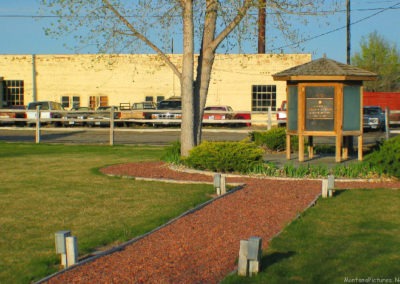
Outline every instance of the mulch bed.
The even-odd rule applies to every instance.
[[[291,180],[243,177],[227,177],[227,183],[234,182],[245,183],[244,188],[214,201],[200,210],[195,211],[148,235],[116,251],[70,269],[47,280],[48,283],[218,283],[228,274],[236,268],[240,240],[247,239],[252,236],[262,237],[263,251],[267,248],[269,240],[277,234],[300,213],[313,203],[321,191],[321,180]],[[213,182],[213,176],[197,173],[190,173],[174,170],[160,162],[144,162],[110,166],[101,170],[104,174],[147,178]],[[400,182],[360,182],[349,181],[335,183],[337,188],[400,188]]]

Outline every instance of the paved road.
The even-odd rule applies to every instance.
[[[49,143],[62,143],[85,144],[110,144],[110,132],[108,128],[42,128],[40,138],[40,142]],[[180,134],[180,130],[176,128],[156,129],[136,129],[116,128],[114,132],[114,144],[166,145],[179,140]],[[203,131],[203,139],[210,141],[238,141],[248,137],[248,130],[236,129],[207,129]],[[0,141],[17,142],[35,142],[35,128],[9,128],[4,127],[0,129]]]
[[[92,144],[110,144],[110,132],[108,128],[42,128],[39,142],[50,143]],[[151,145],[166,145],[179,140],[180,132],[179,128],[149,129],[138,129],[116,128],[114,134],[114,144]],[[205,128],[203,131],[203,139],[209,141],[239,141],[247,137],[249,132],[253,130],[248,128],[232,129],[226,129],[222,128],[212,129]],[[35,142],[35,128],[0,127],[0,141],[17,142]],[[374,144],[378,141],[385,139],[385,132],[368,132],[364,134],[364,144]],[[314,139],[315,143],[331,144],[334,145],[334,137],[318,137]],[[398,133],[394,133],[390,136],[398,135]]]

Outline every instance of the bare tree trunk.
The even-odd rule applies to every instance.
[[[207,7],[205,17],[205,23],[203,33],[202,44],[200,54],[198,59],[197,74],[195,88],[195,118],[194,116],[195,124],[195,130],[194,135],[195,135],[197,144],[201,144],[202,126],[202,120],[208,92],[215,55],[215,46],[212,45],[214,39],[216,27],[218,4],[218,0],[207,0]]]
[[[194,36],[193,13],[193,0],[182,1],[183,9],[183,52],[183,60],[181,82],[182,110],[181,137],[181,156],[188,156],[189,152],[196,144],[194,131],[195,129],[194,124],[194,115],[193,86],[193,81],[194,77],[193,73],[194,67]]]

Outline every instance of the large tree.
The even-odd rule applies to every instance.
[[[396,91],[400,91],[400,54],[395,44],[390,44],[385,38],[381,36],[375,31],[369,34],[367,37],[363,37],[360,44],[360,51],[355,53],[352,59],[352,64],[361,68],[374,72],[378,74],[378,79],[375,81],[365,83],[365,89],[368,91],[382,91],[387,92]]]
[[[296,34],[291,27],[293,23],[290,16],[297,15],[315,15],[319,7],[324,4],[324,0],[204,0],[200,1],[186,0],[83,0],[41,0],[42,6],[50,9],[55,15],[57,20],[47,31],[61,37],[72,32],[76,35],[77,43],[86,44],[96,44],[100,52],[118,52],[131,46],[141,50],[138,44],[143,44],[159,55],[161,59],[169,66],[180,80],[182,101],[181,154],[185,157],[192,148],[201,142],[201,129],[203,112],[206,102],[214,59],[218,49],[225,40],[224,48],[229,49],[231,41],[226,40],[232,37],[239,46],[242,41],[256,35],[255,28],[257,21],[255,15],[260,5],[266,5],[270,19],[268,27],[276,26],[291,42]],[[171,35],[180,30],[182,34],[182,69],[173,63],[168,55],[170,48],[166,43],[170,39]],[[195,46],[198,42],[197,65],[197,72],[195,72]]]

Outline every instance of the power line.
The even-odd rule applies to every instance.
[[[338,31],[347,28],[347,25],[329,31],[318,35],[312,36],[298,42],[286,45],[271,49],[271,51],[279,50],[288,47],[294,46],[298,46],[298,45],[321,37]],[[350,24],[352,26],[359,23],[371,18],[388,10],[395,9],[400,9],[400,7],[395,7],[400,5],[400,1],[398,3],[386,8],[383,8],[379,11],[366,17],[360,19]]]
[[[0,18],[31,18],[35,19],[46,18],[64,18],[69,17],[71,16],[63,15],[35,15],[29,14],[25,15],[21,14],[5,14],[1,15],[0,13]],[[399,5],[400,4],[396,4],[392,6],[385,8],[381,7],[371,8],[366,8],[352,9],[353,12],[380,11],[392,10],[396,10],[400,9],[400,7],[395,7]],[[297,14],[302,15],[306,15],[325,14],[342,13],[347,11],[343,9],[341,10],[327,10],[308,12],[300,12]],[[137,17],[139,16],[139,14],[137,15],[125,16],[126,18]],[[162,16],[156,15],[152,15],[154,16],[148,16],[151,17],[158,18]],[[273,15],[278,13],[269,12],[268,15]],[[81,17],[83,18],[87,16],[74,16],[77,17]]]

